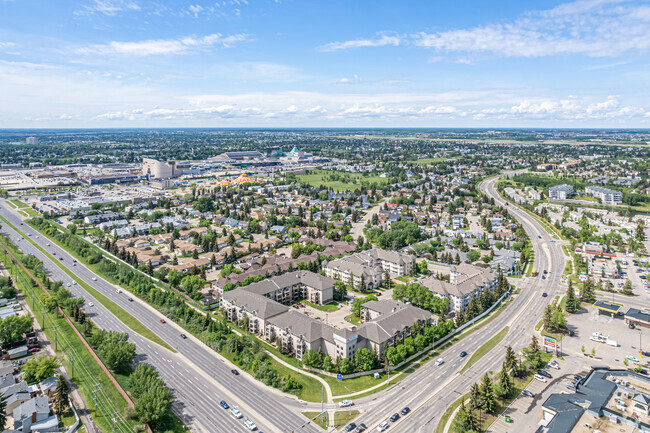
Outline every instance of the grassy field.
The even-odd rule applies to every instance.
[[[37,211],[29,207],[25,207],[27,208],[20,209],[21,212],[30,217],[38,217],[42,215]]]
[[[343,427],[346,425],[359,415],[360,412],[357,410],[350,410],[346,411],[336,411],[334,418],[334,425],[336,429]]]
[[[458,159],[461,157],[459,156],[455,156],[453,157],[447,157],[431,158],[427,158],[419,159],[413,162],[418,165],[427,165],[440,163],[449,160]]]
[[[326,431],[329,423],[328,421],[329,415],[326,411],[322,416],[317,416],[321,414],[320,412],[302,412],[302,416],[303,415],[309,420],[313,420],[312,423],[317,425]]]
[[[110,311],[128,327],[139,334],[155,343],[160,345],[173,352],[177,352],[152,331],[107,297],[86,283],[73,272],[64,265],[47,251],[29,237],[24,238],[56,264],[68,275]],[[22,232],[3,217],[0,216],[0,219],[16,231],[22,234]],[[53,242],[57,241],[53,239],[49,239]],[[64,249],[66,247],[59,245]]]
[[[505,327],[497,334],[480,347],[477,351],[473,353],[468,361],[460,371],[461,374],[469,368],[481,358],[486,354],[500,342],[501,342],[508,332],[510,327]]]
[[[334,302],[333,302],[323,305],[314,304],[308,301],[299,301],[303,304],[325,312],[333,312],[338,310],[338,303]]]
[[[375,184],[388,184],[388,179],[367,173],[361,173],[339,172],[328,170],[315,169],[310,171],[306,174],[296,176],[299,182],[309,184],[316,187],[323,185],[334,190],[339,192],[348,191],[353,191],[364,184],[368,186]],[[334,174],[340,176],[340,180],[332,180],[328,178]]]
[[[21,201],[16,199],[12,200],[9,200],[10,203],[14,205],[14,207],[18,208],[22,208],[29,207],[28,205]]]

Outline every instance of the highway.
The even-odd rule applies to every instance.
[[[298,411],[299,402],[278,391],[265,386],[246,374],[235,375],[230,372],[233,366],[188,333],[186,341],[179,336],[184,331],[169,320],[164,324],[159,321],[165,317],[143,301],[125,291],[117,294],[117,287],[99,276],[79,262],[73,267],[73,257],[27,224],[21,226],[22,218],[2,200],[0,207],[0,214],[25,234],[26,239],[18,240],[22,236],[1,221],[2,232],[9,235],[24,253],[31,253],[42,261],[52,280],[63,282],[73,295],[82,297],[87,301],[84,309],[88,316],[102,329],[128,333],[137,350],[136,358],[138,362],[147,362],[155,367],[174,394],[176,401],[173,409],[193,432],[248,432],[242,421],[249,417],[258,425],[258,431],[283,432],[298,428],[306,420]],[[69,268],[81,279],[106,296],[158,335],[179,353],[173,353],[132,331],[66,274],[62,269],[27,240],[29,234],[31,239],[57,258],[63,258],[62,264]],[[241,420],[235,419],[229,412],[218,405],[223,398],[231,405],[239,407],[244,416]],[[299,431],[315,432],[319,429],[309,426]],[[94,307],[88,306],[92,300]],[[134,300],[128,301],[130,295]]]
[[[440,356],[446,362],[438,367],[431,361],[382,393],[356,400],[354,407],[362,412],[355,422],[364,422],[371,431],[393,414],[408,406],[412,412],[392,423],[389,431],[400,432],[432,432],[446,409],[463,394],[467,393],[474,382],[478,382],[487,371],[498,372],[503,361],[506,347],[510,345],[517,351],[529,344],[531,337],[535,334],[534,327],[540,319],[544,308],[554,297],[565,293],[566,286],[561,285],[561,276],[564,268],[565,258],[559,241],[554,241],[541,225],[525,212],[510,205],[508,210],[523,226],[533,242],[535,252],[534,265],[537,269],[550,272],[545,280],[540,277],[520,279],[521,291],[498,317],[445,351]],[[462,374],[458,373],[474,351],[505,327],[511,327],[504,340]],[[494,188],[495,178],[491,178],[482,183],[481,190],[501,205],[506,205]],[[459,357],[460,351],[466,351],[469,355],[463,359]],[[548,293],[548,297],[542,297],[543,292]]]

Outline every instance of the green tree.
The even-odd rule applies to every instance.
[[[60,366],[59,360],[55,357],[49,357],[45,355],[42,355],[36,358],[33,358],[25,363],[22,370],[23,372],[23,378],[28,384],[32,384],[40,382],[45,379],[53,376],[55,371]]]
[[[418,265],[418,271],[420,274],[427,275],[428,273],[428,264],[426,260],[422,260]]]
[[[338,363],[339,372],[342,374],[351,374],[354,370],[354,366],[350,359],[346,358],[341,358]]]
[[[0,320],[0,340],[4,345],[13,343],[22,340],[24,334],[32,331],[33,327],[33,318],[29,314],[24,316],[9,316],[2,320]]]
[[[7,400],[4,394],[0,394],[0,430],[4,431],[7,421],[6,406],[7,408]]]
[[[473,408],[479,408],[481,405],[481,396],[479,387],[477,383],[473,383],[471,387],[470,388],[470,407]]]
[[[170,390],[166,387],[155,387],[147,390],[135,401],[135,413],[141,422],[154,426],[171,411],[172,396]]]
[[[53,405],[54,411],[60,414],[67,412],[69,405],[68,395],[69,389],[67,382],[63,375],[59,375],[58,378],[54,395],[54,400]]]
[[[514,373],[517,367],[517,357],[514,351],[510,345],[506,349],[506,353],[504,362],[504,366],[507,372],[508,371],[512,376],[516,376],[515,375]]]
[[[320,358],[318,355],[318,353],[311,349],[310,349],[303,355],[302,360],[303,364],[308,367],[315,368],[319,368],[321,367],[320,362]]]
[[[633,294],[632,284],[630,280],[628,278],[625,283],[622,290],[623,294],[630,296],[634,295]]]
[[[358,317],[360,317],[361,311],[361,306],[365,303],[373,300],[375,301],[377,300],[376,296],[372,295],[362,298],[355,298],[352,304],[352,306],[351,310],[354,315]]]
[[[583,291],[581,295],[581,301],[592,304],[596,302],[594,282],[588,277],[586,281],[584,282]]]
[[[553,307],[549,304],[545,308],[543,312],[543,326],[546,331],[551,332],[552,332]]]
[[[328,372],[330,372],[334,371],[335,366],[334,365],[332,362],[331,358],[329,355],[325,355],[324,359],[323,357],[322,369]]]
[[[361,348],[356,351],[355,358],[355,366],[358,371],[369,371],[375,368],[377,362],[377,358],[374,352],[370,350],[365,348]]]
[[[470,262],[474,262],[480,259],[481,255],[480,252],[479,252],[475,250],[471,250],[467,252],[467,258]]]
[[[486,412],[491,414],[495,412],[497,404],[496,397],[494,390],[494,385],[487,373],[483,377],[479,388],[481,397],[482,405],[482,409]]]
[[[509,375],[508,367],[505,361],[504,362],[498,376],[499,382],[499,389],[501,396],[506,397],[510,397],[513,393],[515,389],[514,386],[514,381],[510,374]]]
[[[542,363],[541,356],[541,351],[537,337],[533,336],[529,345],[526,349],[526,357],[533,367],[536,368],[540,367]]]
[[[570,282],[567,290],[565,306],[565,310],[570,313],[573,313],[580,309],[580,302],[578,298],[576,298],[574,289],[572,286],[571,282]]]

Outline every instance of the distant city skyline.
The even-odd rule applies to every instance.
[[[100,0],[59,1],[35,0],[0,0],[0,128],[245,127],[435,127],[650,128],[650,1],[603,0],[539,1],[369,1],[228,0],[224,1]]]

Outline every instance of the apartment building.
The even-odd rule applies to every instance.
[[[464,263],[451,268],[449,282],[430,277],[424,278],[421,284],[429,289],[434,295],[449,299],[449,310],[460,314],[467,307],[474,296],[479,296],[482,291],[487,290],[493,290],[497,284],[497,276],[491,268],[486,268]]]
[[[393,278],[410,274],[415,263],[415,258],[407,254],[391,251],[384,250],[377,248],[372,249],[330,261],[331,262],[324,261],[322,265],[323,269],[328,277],[338,279],[347,284],[353,285],[357,287],[361,284],[362,276],[365,283],[366,288],[370,290],[378,287],[383,283],[386,272]]]
[[[589,186],[584,190],[588,193],[597,198],[603,203],[622,203],[622,192],[599,186]]]
[[[564,200],[568,199],[572,195],[574,191],[573,186],[565,184],[560,184],[562,185],[557,185],[549,187],[549,198],[552,200]]]

